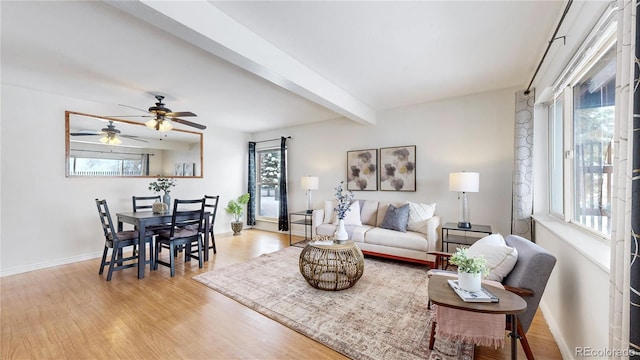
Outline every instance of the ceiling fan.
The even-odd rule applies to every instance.
[[[167,108],[163,102],[164,96],[160,95],[154,95],[157,100],[155,106],[149,107],[148,111],[152,115],[139,115],[142,117],[152,117],[154,118],[144,123],[146,126],[160,131],[169,131],[174,128],[172,122],[173,122],[197,128],[202,130],[206,129],[206,126],[193,122],[182,119],[179,117],[193,117],[198,116],[191,112],[173,112],[168,108]],[[121,104],[121,105],[142,111],[144,110]],[[130,116],[118,116],[121,117],[132,117]]]
[[[118,145],[122,143],[120,137],[134,140],[147,143],[148,141],[141,139],[136,136],[130,135],[122,135],[120,130],[116,129],[113,121],[109,121],[109,124],[98,132],[78,132],[70,133],[69,136],[95,136],[104,135],[99,141],[102,143],[109,145]]]

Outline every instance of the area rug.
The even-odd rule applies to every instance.
[[[423,266],[382,259],[365,258],[364,274],[352,288],[336,292],[319,290],[310,286],[300,274],[298,262],[301,249],[297,247],[289,247],[276,252],[259,256],[248,261],[198,275],[194,279],[252,309],[353,359],[444,359],[473,360],[473,345],[436,339],[434,351],[430,351],[428,347],[433,313],[427,308],[427,269]]]

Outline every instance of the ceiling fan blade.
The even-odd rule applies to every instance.
[[[197,116],[197,115],[191,112],[171,112],[164,115],[171,117],[193,117]]]
[[[185,125],[197,128],[202,130],[206,129],[206,126],[189,121],[177,118],[171,118],[171,121]]]
[[[126,107],[141,111],[145,113],[148,113],[148,111],[143,109],[138,108],[131,106],[123,104],[117,104],[120,106]]]
[[[125,138],[129,139],[146,143],[148,143],[148,141],[141,139],[136,136],[128,135],[121,135],[119,136]]]
[[[104,117],[115,118],[123,118],[140,117],[156,117],[153,115],[122,115],[118,116],[106,116]]]
[[[68,135],[75,136],[93,136],[102,135],[99,133],[71,133]]]

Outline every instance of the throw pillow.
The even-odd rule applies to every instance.
[[[337,214],[334,210],[337,204],[337,201],[333,200],[327,200],[325,201],[324,210],[324,216],[323,223],[331,224],[335,222]]]
[[[360,206],[358,201],[354,201],[349,208],[350,210],[345,213],[344,222],[345,225],[351,225],[362,226],[360,210]],[[334,226],[338,224],[337,213],[335,216]],[[335,210],[334,213],[335,215]]]
[[[480,255],[484,256],[489,272],[485,279],[501,282],[511,271],[515,265],[517,261],[518,254],[516,249],[511,247],[507,246],[501,234],[492,234],[478,240],[468,248],[467,254],[474,257]]]
[[[435,212],[436,205],[435,203],[427,204],[423,204],[408,202],[410,210],[409,211],[409,216],[407,226],[407,230],[427,234],[427,221],[432,218]]]
[[[409,204],[405,204],[397,208],[393,205],[389,205],[386,212],[385,216],[380,227],[383,228],[402,232],[406,232],[407,228],[407,224],[409,215]]]

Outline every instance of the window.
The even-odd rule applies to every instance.
[[[256,168],[258,181],[257,188],[257,217],[277,218],[279,210],[279,184],[281,172],[280,163],[280,148],[273,148],[271,149],[257,150],[257,155],[258,159]]]
[[[550,213],[562,217],[566,220],[606,236],[610,235],[611,224],[612,172],[612,159],[615,104],[616,56],[615,22],[611,12],[605,15],[590,38],[586,42],[556,84],[553,103],[549,108],[549,163]]]
[[[143,176],[143,164],[142,159],[132,160],[122,159],[92,158],[70,156],[69,161],[69,175],[92,176]]]

